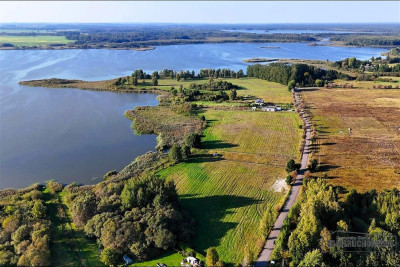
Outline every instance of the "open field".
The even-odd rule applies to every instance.
[[[230,78],[221,78],[221,80],[230,82],[235,85],[239,85],[239,89],[237,91],[238,96],[252,96],[255,98],[263,98],[267,102],[287,103],[291,103],[292,97],[290,93],[288,93],[287,86],[277,83],[255,78],[249,77],[245,77],[240,79]],[[159,79],[159,85],[155,88],[160,89],[169,90],[173,86],[178,89],[181,84],[188,89],[191,83],[207,83],[209,79],[199,79],[201,80],[193,79],[195,80],[178,81],[170,79]]]
[[[286,177],[285,166],[288,159],[298,157],[297,151],[301,136],[298,126],[300,122],[297,113],[278,113],[216,110],[209,108],[202,113],[208,121],[208,126],[204,132],[203,149],[196,151],[194,156],[188,161],[168,168],[160,172],[161,176],[174,180],[181,198],[181,203],[197,221],[196,237],[193,241],[193,248],[202,254],[208,247],[216,246],[222,260],[227,262],[238,263],[242,261],[247,249],[254,260],[263,244],[264,239],[258,231],[261,217],[268,204],[273,206],[283,200],[284,193],[274,192],[271,188],[276,178],[282,178]],[[219,153],[222,157],[211,157],[213,152]]]
[[[287,86],[274,82],[270,82],[265,80],[253,78],[249,77],[250,78],[246,78],[236,79],[229,79],[229,81],[241,87],[241,90],[238,90],[238,96],[243,96],[252,95],[257,98],[262,98],[265,102],[284,103],[292,103],[292,95],[288,91]]]
[[[400,86],[400,77],[396,77],[386,76],[381,78],[387,79],[391,79],[394,81],[392,82],[374,81],[358,81],[354,80],[350,81],[338,80],[333,81],[337,84],[352,84],[354,88],[365,89],[373,89],[373,86],[377,87],[379,85],[383,86],[387,86],[391,85],[392,87],[399,86]]]
[[[6,43],[10,43],[16,46],[40,46],[54,44],[65,44],[73,42],[73,40],[68,40],[63,36],[0,36],[0,44]]]
[[[364,191],[375,188],[379,190],[395,187],[400,188],[400,174],[395,172],[400,172],[400,90],[392,89],[370,89],[305,89],[302,93],[306,104],[313,115],[313,120],[317,127],[320,145],[316,156],[321,162],[321,172],[327,172],[332,184]],[[348,132],[348,127],[352,128],[351,137]],[[373,82],[369,82],[369,88]]]

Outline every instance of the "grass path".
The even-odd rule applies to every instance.
[[[47,206],[49,210],[49,215],[52,222],[52,242],[50,248],[51,250],[52,266],[104,266],[99,260],[99,253],[97,245],[86,238],[83,232],[76,229],[71,219],[71,215],[67,207],[63,202],[63,193],[56,194],[52,194],[46,190]]]

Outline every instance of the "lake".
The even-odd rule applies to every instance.
[[[138,156],[156,148],[156,135],[135,136],[130,128],[131,122],[122,115],[124,111],[139,105],[157,105],[156,94],[121,94],[105,92],[86,91],[75,89],[54,89],[20,86],[18,81],[56,77],[59,78],[93,80],[108,79],[131,74],[133,70],[141,68],[148,72],[166,68],[178,70],[198,70],[202,68],[230,68],[234,70],[245,69],[248,64],[242,62],[243,59],[255,57],[316,59],[337,60],[348,57],[355,57],[362,59],[379,56],[386,49],[374,48],[355,48],[320,46],[314,47],[296,43],[235,43],[231,44],[206,44],[162,46],[150,51],[113,50],[22,50],[0,51],[0,188],[17,187],[24,187],[36,182],[44,182],[50,179],[55,179],[63,183],[76,182],[86,184],[97,183],[108,170],[120,170]],[[261,46],[279,46],[281,49],[262,49]]]

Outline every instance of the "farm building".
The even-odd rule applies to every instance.
[[[255,102],[256,105],[264,105],[264,100],[262,99],[256,99]]]
[[[271,112],[280,111],[282,110],[280,106],[270,105],[272,106],[267,106],[262,108],[262,111]]]

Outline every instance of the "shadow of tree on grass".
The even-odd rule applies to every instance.
[[[230,209],[249,206],[260,202],[259,200],[247,197],[227,195],[220,195],[200,197],[188,194],[188,195],[180,195],[180,202],[185,210],[187,210],[193,217],[196,221],[197,224],[196,229],[196,235],[193,241],[194,248],[200,252],[203,252],[210,247],[219,245],[221,237],[224,237],[227,232],[237,226],[237,222],[223,222],[221,221],[226,215],[234,213]]]
[[[239,145],[235,144],[227,143],[217,140],[213,141],[203,141],[202,144],[202,148],[207,149],[218,149],[227,148],[236,147]]]
[[[191,156],[186,162],[189,163],[197,163],[212,162],[221,161],[219,160],[224,160],[224,158],[220,156],[216,156],[216,157],[211,154],[207,154],[203,153],[204,154],[196,154]]]

